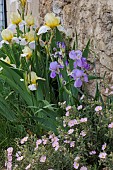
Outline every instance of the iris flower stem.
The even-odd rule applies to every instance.
[[[17,37],[19,37],[19,25],[17,25]]]
[[[49,50],[47,46],[46,47],[47,56],[46,61],[46,75],[47,89],[47,100],[50,101],[50,91],[49,82],[48,73],[49,59],[49,54],[48,50]]]
[[[22,20],[24,20],[24,14],[25,8],[22,7]]]
[[[50,47],[52,40],[52,39],[54,35],[54,33],[52,29],[51,31],[51,35],[49,40],[47,46],[45,46],[47,55],[46,62],[46,75],[47,89],[48,89],[47,94],[47,100],[50,101],[50,93],[49,80],[48,75],[49,61],[50,51]]]

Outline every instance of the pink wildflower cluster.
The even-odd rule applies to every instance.
[[[19,150],[16,154],[16,158],[18,162],[19,161],[23,160],[24,157],[22,155],[20,151]]]
[[[95,149],[94,151],[90,151],[89,154],[91,155],[95,155],[96,153]]]
[[[75,147],[75,141],[65,140],[64,139],[64,143],[69,144],[70,144],[71,149],[73,147]]]
[[[10,146],[7,150],[7,163],[6,161],[7,170],[12,170],[12,158],[13,148],[11,147]]]
[[[65,116],[67,116],[67,118],[70,114],[70,110],[73,108],[71,106],[67,106],[66,108],[66,112]]]
[[[70,120],[68,123],[68,126],[70,127],[74,127],[73,126],[78,124],[78,121],[76,119],[72,119],[74,120]]]
[[[26,141],[27,143],[28,137],[28,136],[25,137],[20,140],[21,145],[22,143],[23,145]]]
[[[52,133],[49,137],[50,141],[51,139],[52,146],[55,150],[56,152],[59,148],[59,141],[58,137],[57,137],[53,134]]]
[[[36,142],[36,146],[35,150],[39,148],[38,147],[42,142],[41,138],[40,140],[39,138]]]

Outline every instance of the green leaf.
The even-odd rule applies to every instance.
[[[83,52],[83,57],[87,58],[90,51],[89,47],[90,49],[90,38]]]
[[[78,48],[78,38],[77,31],[74,33],[76,34],[75,39],[73,46],[73,50],[77,50]]]
[[[0,114],[6,118],[7,120],[11,121],[15,121],[16,119],[16,113],[12,110],[11,109],[8,104],[0,94]]]
[[[88,80],[101,79],[102,79],[104,78],[92,75],[88,75]]]

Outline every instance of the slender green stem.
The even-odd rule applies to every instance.
[[[19,31],[19,25],[17,25],[17,37],[19,37],[20,36]]]
[[[46,47],[47,56],[46,59],[46,77],[47,87],[48,91],[47,89],[47,93],[46,97],[47,95],[47,100],[50,101],[50,93],[49,80],[48,74],[49,60],[49,54],[48,50],[49,50],[47,46]]]

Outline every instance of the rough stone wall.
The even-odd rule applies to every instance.
[[[92,49],[95,50],[98,55],[97,59],[96,60],[96,71],[101,77],[107,70],[106,79],[109,84],[109,86],[113,85],[113,47],[112,49],[113,43],[113,0],[40,0],[39,4],[40,18],[40,22],[42,25],[42,20],[44,16],[47,12],[52,12],[52,11],[62,18],[62,22],[69,33],[74,37],[76,28],[79,36],[80,48],[83,48],[89,38],[91,38],[92,42]],[[90,89],[91,93],[93,91],[94,93],[94,87],[92,83],[88,85],[92,87]],[[103,91],[105,90],[103,87]],[[95,71],[95,69],[92,70]]]

